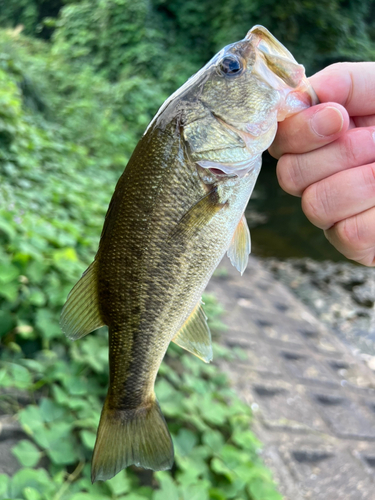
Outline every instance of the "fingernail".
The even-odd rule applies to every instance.
[[[339,132],[342,130],[344,121],[343,117],[341,113],[337,108],[331,107],[327,107],[323,109],[316,112],[311,119],[311,126],[314,132],[318,135],[322,137],[329,136]]]
[[[373,131],[372,136],[373,141],[375,142],[375,131]]]

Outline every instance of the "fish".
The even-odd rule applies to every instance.
[[[158,370],[171,341],[208,363],[212,360],[211,335],[202,306],[201,295],[209,279],[226,252],[234,265],[242,275],[246,267],[251,249],[250,235],[244,213],[261,167],[261,154],[271,145],[277,130],[277,122],[318,102],[304,69],[284,46],[264,27],[257,25],[250,30],[244,39],[226,46],[162,105],[142,136],[117,184],[106,215],[98,249],[94,260],[70,292],[61,314],[61,328],[69,339],[76,340],[106,324],[109,328],[109,389],[102,409],[92,461],[92,481],[107,480],[131,464],[156,471],[170,469],[174,461],[173,443],[154,391],[154,385]]]

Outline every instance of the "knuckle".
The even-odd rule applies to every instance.
[[[277,166],[277,171],[276,171],[279,183],[283,190],[293,195],[301,195],[304,187],[303,184],[303,175],[302,177],[303,167],[301,157],[304,155],[286,154],[279,159]]]
[[[313,224],[322,229],[326,229],[332,225],[334,221],[332,221],[332,210],[328,190],[326,184],[323,182],[318,182],[307,187],[303,193],[302,198],[302,209],[306,216]]]
[[[340,252],[349,259],[353,260],[365,266],[370,267],[375,266],[375,249],[374,242],[367,241],[369,240],[360,221],[360,216],[356,216],[339,222],[325,232],[327,238],[337,249]]]
[[[335,225],[335,231],[337,237],[344,249],[351,254],[361,252],[368,249],[368,243],[366,235],[361,224],[358,216],[354,216],[347,219],[342,220]]]

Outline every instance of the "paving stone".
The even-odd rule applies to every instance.
[[[0,474],[5,474],[11,476],[21,468],[21,467],[17,459],[13,454],[11,450],[18,443],[19,439],[15,437],[15,438],[4,440],[6,441],[0,441]]]
[[[235,338],[231,337],[226,339],[225,343],[227,346],[234,347],[239,346],[243,349],[246,359],[240,359],[236,360],[236,366],[242,376],[246,369],[248,377],[249,370],[254,370],[264,375],[270,374],[271,375],[280,377],[282,374],[282,363],[275,361],[276,356],[273,347],[258,340],[252,340],[248,339],[241,341],[241,338]]]
[[[227,261],[222,261],[226,271],[226,279],[213,278],[209,286],[229,313],[224,317],[229,329],[221,339],[227,346],[242,349],[245,354],[239,360],[222,362],[222,368],[227,372],[240,397],[251,406],[255,416],[254,429],[264,444],[264,456],[267,464],[274,470],[285,500],[375,500],[375,375],[361,359],[353,355],[334,333],[324,325],[287,289],[269,274],[256,259],[250,258],[249,265],[242,278]]]
[[[365,400],[365,403],[368,407],[371,413],[375,416],[375,399],[373,400]]]
[[[20,469],[21,466],[15,456],[12,452],[12,448],[19,442],[19,440],[27,438],[27,437],[18,423],[11,416],[5,415],[0,416],[0,474],[6,474],[11,476]]]
[[[331,371],[322,362],[318,361],[307,352],[303,353],[294,351],[280,350],[280,355],[284,360],[287,369],[293,376],[306,382],[313,382],[328,385],[337,386],[338,382],[334,378]]]
[[[228,336],[232,336],[232,332],[242,332],[249,336],[259,335],[259,330],[257,326],[251,320],[248,315],[244,314],[240,307],[234,307],[231,311],[226,310],[225,317],[225,324],[230,326],[230,332],[228,332]]]
[[[275,482],[279,484],[279,490],[283,497],[283,500],[303,500],[301,495],[299,486],[291,475],[289,469],[286,465],[281,457],[277,446],[268,446],[262,453],[262,458],[265,464],[268,468],[273,469]]]
[[[305,345],[303,337],[300,332],[304,329],[304,324],[285,317],[281,323],[280,321],[280,314],[273,314],[263,309],[259,309],[257,310],[251,311],[251,320],[258,327],[258,331],[261,337],[270,341],[274,344],[279,342],[279,345],[283,345],[292,347],[296,346],[299,347]]]
[[[336,435],[348,438],[359,439],[375,439],[375,414],[373,419],[364,410],[355,402],[346,397],[341,393],[320,393],[316,392],[312,394],[313,400],[315,400],[322,415],[328,423]]]
[[[342,451],[338,452],[328,448],[320,447],[322,448],[307,448],[293,449],[289,450],[284,453],[284,458],[296,480],[299,484],[301,493],[305,499],[318,500],[326,500],[330,499],[339,500],[374,500],[374,487],[368,476],[360,465],[347,453]]]
[[[345,351],[343,349],[337,341],[333,338],[331,333],[331,338],[326,334],[320,336],[316,339],[307,338],[306,341],[310,348],[320,354],[336,359],[340,359],[343,355]]]
[[[253,401],[252,406],[253,410],[255,405],[259,406],[259,411],[266,426],[275,429],[283,429],[293,431],[318,431],[325,432],[327,428],[320,415],[305,398],[304,395],[299,392],[290,384],[287,385],[267,384],[259,382],[252,385]]]
[[[375,388],[374,390],[375,380],[367,368],[361,364],[349,360],[341,359],[342,360],[334,359],[328,359],[326,362],[341,384],[344,387],[352,388],[357,391],[360,390],[365,392],[370,396],[373,394],[375,400]]]
[[[367,473],[372,479],[374,482],[375,480],[375,452],[364,452],[362,453],[356,453],[355,455],[358,460],[360,460],[364,469]]]
[[[258,340],[257,336],[259,332],[257,326],[250,322],[249,323],[249,328],[245,330],[237,329],[230,328],[230,332],[227,333],[224,338],[221,339],[224,344],[230,348],[234,348],[239,347],[245,349],[254,349],[257,344]]]

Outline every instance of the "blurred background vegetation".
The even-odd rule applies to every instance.
[[[105,212],[116,182],[145,127],[164,100],[221,47],[242,38],[255,23],[267,26],[306,67],[309,74],[337,60],[375,60],[375,0],[284,0],[170,0],[8,0],[0,6],[0,333],[1,340],[0,393],[0,414],[15,414],[30,439],[21,440],[12,451],[22,468],[11,478],[0,474],[0,499],[36,500],[93,500],[97,499],[164,500],[281,499],[258,457],[259,444],[249,429],[251,417],[248,409],[232,394],[225,377],[213,365],[208,366],[172,347],[158,377],[157,394],[175,440],[177,464],[171,473],[138,473],[128,469],[107,483],[90,485],[89,464],[102,402],[107,386],[107,343],[104,329],[73,345],[64,339],[58,324],[60,310],[72,285],[92,260],[96,250]],[[219,327],[219,307],[211,297],[206,297],[207,311],[213,330]],[[216,346],[216,356],[241,356]]]

